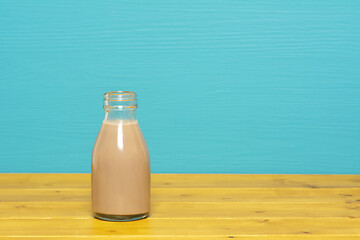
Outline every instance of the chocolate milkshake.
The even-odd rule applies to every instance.
[[[92,158],[92,207],[94,216],[103,220],[118,221],[128,221],[135,220],[147,217],[150,211],[150,175],[149,152],[144,138],[135,115],[136,107],[136,95],[132,92],[112,92],[106,94],[104,107],[106,111],[106,115],[94,146]]]

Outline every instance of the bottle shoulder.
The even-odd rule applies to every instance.
[[[112,122],[105,121],[102,125],[95,143],[94,147],[94,151],[103,149],[104,150],[124,151],[129,152],[148,151],[146,142],[137,121],[124,121]]]

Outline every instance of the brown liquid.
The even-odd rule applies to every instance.
[[[137,121],[109,121],[105,120],[101,128],[94,147],[92,161],[92,208],[94,213],[113,215],[131,215],[147,213],[150,211],[150,176],[149,155],[147,146]]]

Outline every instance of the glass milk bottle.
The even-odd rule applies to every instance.
[[[149,215],[150,207],[150,169],[149,154],[147,146],[136,117],[137,101],[135,92],[127,91],[116,91],[104,93],[104,101],[105,117],[100,130],[93,149],[92,160],[91,180],[92,186],[92,206],[93,216],[102,220],[115,221],[130,221],[145,218]]]

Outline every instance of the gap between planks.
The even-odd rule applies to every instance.
[[[314,189],[306,188],[266,188],[262,189],[258,188],[152,188],[152,201],[155,202],[345,202],[349,203],[356,202],[360,202],[360,188],[318,188]],[[90,202],[91,198],[90,189],[0,189],[0,202]]]
[[[166,239],[179,240],[183,239],[190,240],[218,240],[224,239],[229,240],[233,239],[242,240],[360,240],[360,235],[299,235],[278,235],[274,236],[268,235],[233,235],[229,234],[229,235],[171,235],[142,236],[123,236],[119,235],[115,236],[108,235],[102,236],[90,236],[92,235],[74,236],[64,235],[56,236],[52,235],[31,237],[27,236],[20,236],[0,237],[0,240],[21,239],[32,240],[45,239],[75,239],[73,238],[82,239],[111,239],[131,240],[135,239],[148,240]]]
[[[240,187],[251,188],[285,188],[289,187],[294,188],[337,188],[360,187],[360,175],[282,175],[276,174],[272,175],[250,174],[152,174],[152,188],[189,188],[193,187],[198,188],[236,188]],[[50,174],[46,173],[36,174],[11,174],[5,173],[0,175],[0,188],[90,188],[90,174]]]

